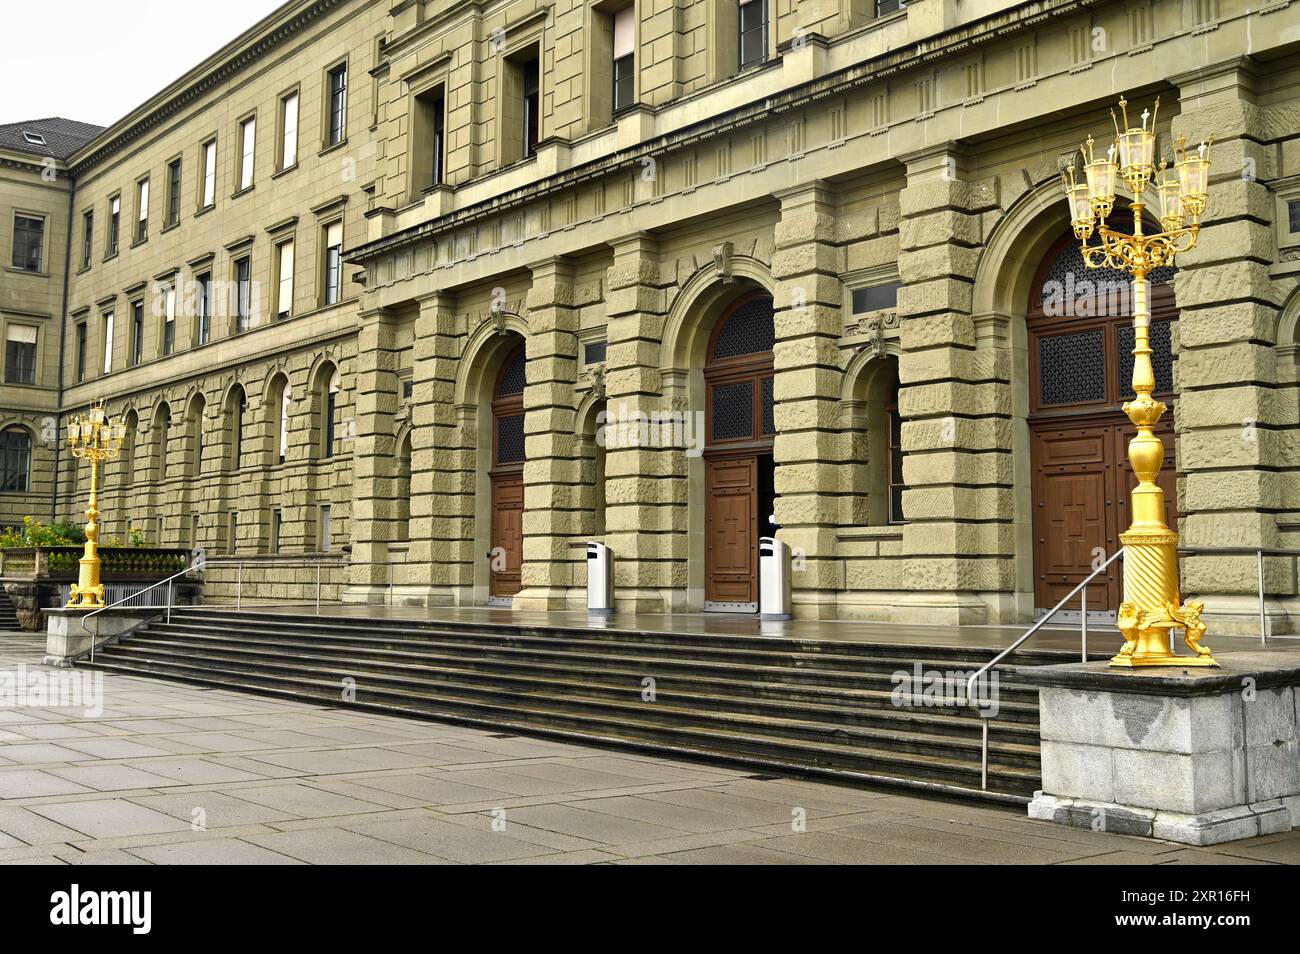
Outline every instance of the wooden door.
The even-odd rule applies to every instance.
[[[511,597],[521,589],[522,539],[522,524],[524,502],[522,473],[492,475],[491,561],[490,594],[495,597]]]
[[[1115,470],[1116,424],[1089,424],[1050,425],[1039,423],[1032,428],[1035,604],[1041,609],[1052,607],[1091,572],[1098,553],[1109,555],[1118,547],[1119,509],[1116,502],[1117,477]],[[1120,574],[1115,566],[1102,585],[1089,588],[1089,611],[1116,610],[1118,603]],[[1079,609],[1077,598],[1068,608]]]
[[[757,563],[758,466],[756,456],[731,459],[706,460],[706,601],[717,604],[728,604],[734,609],[755,610],[758,598]]]

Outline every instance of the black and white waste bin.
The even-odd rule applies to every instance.
[[[773,537],[761,537],[759,542],[760,558],[760,620],[791,620],[791,552],[788,545]]]
[[[614,615],[613,561],[614,557],[612,550],[604,544],[592,541],[587,543],[587,605],[589,615],[603,616]]]

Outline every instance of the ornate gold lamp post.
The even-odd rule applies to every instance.
[[[1131,496],[1131,527],[1120,536],[1124,547],[1124,599],[1117,612],[1117,625],[1126,641],[1111,666],[1218,666],[1209,649],[1199,642],[1206,628],[1200,617],[1205,605],[1199,601],[1182,601],[1178,583],[1177,534],[1166,525],[1164,493],[1155,482],[1165,457],[1163,441],[1152,432],[1167,406],[1152,397],[1155,387],[1149,340],[1149,276],[1153,269],[1172,265],[1177,254],[1194,248],[1208,197],[1208,145],[1204,142],[1190,155],[1181,137],[1174,151],[1176,176],[1168,177],[1164,160],[1156,167],[1155,114],[1143,111],[1141,127],[1129,125],[1126,99],[1120,98],[1124,129],[1116,122],[1117,139],[1102,157],[1096,154],[1091,136],[1083,148],[1085,183],[1076,183],[1073,164],[1066,170],[1066,191],[1074,231],[1087,267],[1118,269],[1132,275],[1134,341],[1132,387],[1136,397],[1122,408],[1138,431],[1128,445],[1129,461],[1139,481]],[[1122,178],[1132,192],[1133,234],[1110,229],[1105,222],[1114,205],[1117,178]],[[1160,199],[1162,232],[1144,235],[1144,192],[1153,185]],[[1170,630],[1184,628],[1186,644],[1196,655],[1179,657],[1172,652]],[[1100,244],[1089,245],[1095,230]]]
[[[89,460],[91,468],[90,494],[86,515],[88,521],[85,528],[86,540],[84,554],[80,561],[78,584],[72,586],[68,607],[100,607],[104,605],[104,587],[100,581],[101,562],[98,553],[99,511],[97,507],[98,475],[100,462],[116,457],[120,451],[125,434],[124,422],[108,418],[101,403],[93,406],[87,414],[76,417],[68,424],[70,449],[75,458]]]

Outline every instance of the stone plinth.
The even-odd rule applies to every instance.
[[[1029,806],[1030,817],[1081,827],[1153,837],[1195,845],[1206,845],[1284,831],[1300,825],[1300,736],[1297,713],[1300,688],[1300,651],[1281,650],[1220,654],[1221,669],[1179,669],[1115,670],[1100,662],[1021,669],[1024,681],[1040,686],[1043,787]]]
[[[77,657],[110,638],[160,615],[161,610],[150,608],[116,608],[104,610],[86,624],[82,622],[90,611],[70,608],[48,608],[44,610],[47,622],[47,635],[46,654],[43,660],[44,665],[71,666]]]

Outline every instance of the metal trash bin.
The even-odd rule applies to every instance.
[[[773,537],[761,537],[759,542],[760,568],[760,620],[792,620],[791,605],[791,551],[788,545]]]
[[[592,541],[587,543],[587,606],[589,615],[606,616],[614,614],[614,595],[613,572],[614,555],[611,549],[604,544]]]

